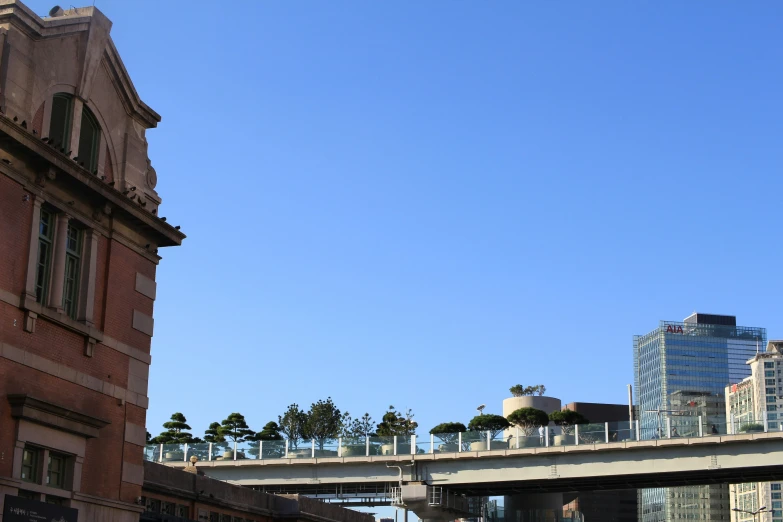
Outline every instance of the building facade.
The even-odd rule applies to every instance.
[[[645,335],[635,336],[633,344],[634,352],[635,398],[643,439],[683,436],[698,432],[700,418],[703,429],[713,429],[726,434],[725,401],[725,387],[750,375],[750,368],[745,364],[766,342],[766,330],[762,328],[736,326],[736,317],[695,313],[681,322],[661,321],[658,328]],[[644,522],[667,522],[686,519],[699,520],[730,520],[729,487],[722,485],[675,487],[639,490],[639,521]]]
[[[768,430],[781,430],[781,423],[779,416],[783,410],[783,341],[772,340],[767,344],[766,351],[756,355],[747,362],[751,370],[751,376],[726,388],[726,415],[738,431],[762,430],[766,422]],[[732,511],[732,522],[755,522],[752,513],[763,507],[768,508],[756,516],[757,522],[783,522],[783,482],[733,484],[729,486],[731,507],[741,511]]]
[[[55,9],[43,19],[16,0],[0,0],[0,250],[0,432],[0,512],[11,521],[22,506],[36,506],[62,520],[136,522],[141,512],[147,388],[159,247],[180,245],[185,235],[159,216],[160,199],[156,191],[157,176],[147,155],[146,130],[155,127],[161,118],[140,100],[110,36],[111,22],[96,8]]]
[[[282,520],[292,522],[376,522],[372,514],[359,512],[299,495],[273,495],[206,477],[193,463],[184,470],[146,461],[144,467],[144,483],[140,503],[144,509],[139,522],[276,522]]]

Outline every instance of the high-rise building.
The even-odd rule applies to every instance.
[[[658,328],[645,335],[634,336],[634,366],[636,402],[640,421],[642,438],[650,439],[660,437],[685,436],[698,430],[698,418],[706,426],[715,426],[718,431],[726,433],[725,387],[750,375],[750,368],[745,362],[756,354],[758,347],[766,344],[766,332],[764,328],[737,326],[735,316],[694,313],[682,322],[661,321]],[[639,491],[639,522],[667,522],[685,519],[708,520],[730,520],[729,486],[721,485],[645,489]]]
[[[783,341],[773,340],[768,343],[765,351],[756,355],[747,362],[752,374],[738,383],[727,386],[725,403],[727,418],[732,419],[732,423],[738,431],[760,430],[766,428],[770,430],[781,430],[781,422],[779,416],[783,410]],[[754,522],[752,513],[765,506],[767,510],[758,514],[755,519],[759,522],[783,522],[783,482],[776,482],[735,484],[729,485],[731,509],[740,509],[732,512],[732,522]]]

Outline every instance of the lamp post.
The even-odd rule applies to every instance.
[[[750,511],[744,510],[737,508],[733,508],[732,511],[753,515],[754,521],[755,522],[757,519],[757,515],[767,510],[767,506],[764,506],[755,511]]]

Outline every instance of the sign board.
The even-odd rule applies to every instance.
[[[78,513],[77,509],[70,508],[42,502],[9,495],[5,495],[4,501],[3,518],[3,522],[77,522]]]
[[[667,325],[667,329],[666,332],[669,333],[677,333],[682,334],[683,332],[682,326],[678,325]]]

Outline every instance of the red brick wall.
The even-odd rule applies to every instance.
[[[0,250],[2,254],[0,258],[0,288],[18,296],[23,292],[25,284],[27,265],[27,256],[34,205],[30,194],[23,190],[22,186],[6,176],[0,174]],[[25,194],[31,197],[29,201],[24,201]]]
[[[125,418],[125,406],[119,404],[116,399],[5,359],[0,363],[0,397],[12,393],[27,393],[39,398],[59,404],[67,405],[71,408],[80,411],[88,412],[92,415],[110,421],[109,425],[101,429],[99,437],[87,441],[85,458],[82,475],[81,489],[83,493],[119,500]],[[0,405],[0,420],[6,428],[0,430],[0,447],[6,455],[10,455],[16,429],[5,429],[14,426],[14,422],[11,418],[7,402],[3,401]],[[11,476],[11,458],[0,459],[0,475]]]
[[[137,271],[154,280],[156,265],[113,239],[109,244],[108,274],[104,293],[106,305],[105,309],[104,332],[108,335],[122,342],[139,349],[149,354],[151,337],[132,328],[133,309],[135,309],[150,316],[153,314],[153,301],[145,296],[135,291],[135,280]]]

